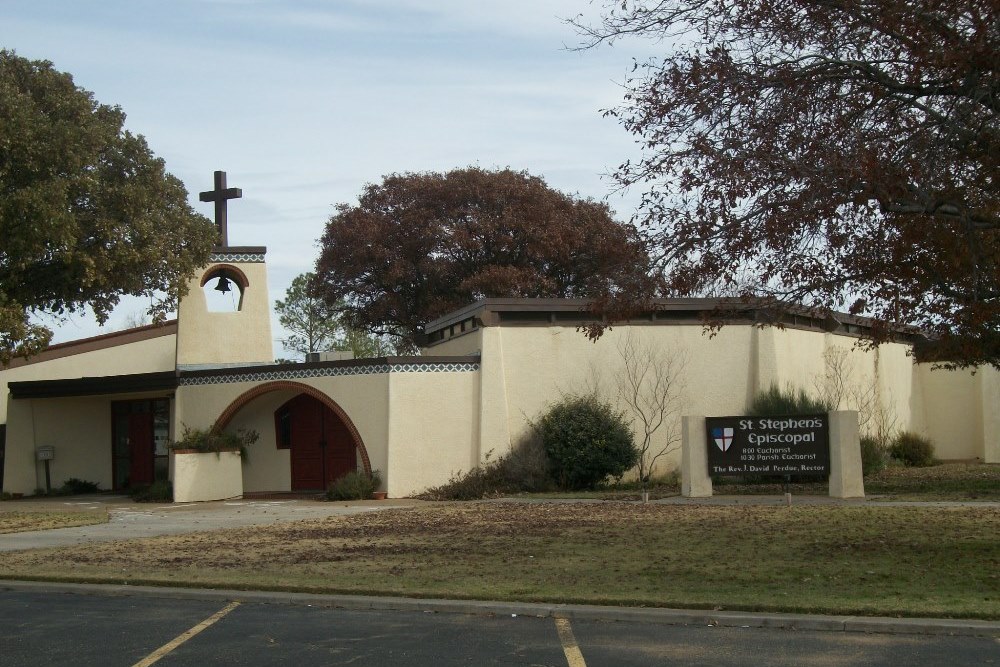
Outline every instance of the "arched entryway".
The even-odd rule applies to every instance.
[[[291,487],[292,491],[306,491],[327,488],[331,482],[357,469],[356,447],[344,422],[325,404],[309,394],[299,394],[280,406],[275,412],[275,431],[278,448],[290,449]]]
[[[326,488],[330,482],[345,473],[359,468],[370,475],[371,467],[369,456],[355,425],[343,409],[327,395],[312,386],[292,381],[274,381],[261,384],[243,393],[228,406],[214,423],[213,430],[224,431],[242,410],[261,397],[276,392],[295,393],[274,411],[275,444],[280,448],[288,448],[291,468],[291,491],[312,491]]]

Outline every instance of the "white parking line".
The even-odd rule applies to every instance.
[[[167,655],[181,645],[213,624],[228,614],[240,604],[238,601],[233,601],[227,606],[172,640],[155,651],[142,660],[136,663],[132,667],[148,667]]]

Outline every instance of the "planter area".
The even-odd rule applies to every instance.
[[[171,451],[171,461],[174,502],[192,502],[222,500],[237,498],[241,498],[243,494],[242,458],[239,451],[203,452],[180,449]]]

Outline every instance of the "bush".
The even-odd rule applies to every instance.
[[[254,430],[238,429],[236,433],[215,431],[188,427],[184,424],[182,438],[169,444],[168,448],[172,450],[181,450],[188,449],[203,453],[208,452],[219,453],[225,451],[238,451],[246,464],[247,460],[247,447],[259,440],[259,433]]]
[[[550,475],[562,489],[576,490],[593,488],[610,476],[619,477],[636,464],[639,454],[634,444],[631,429],[624,416],[592,396],[570,396],[554,406],[535,425],[548,459]]]
[[[860,442],[861,448],[861,456],[863,476],[868,476],[882,471],[888,465],[888,453],[884,445],[879,442],[879,440],[871,436],[866,436],[861,438]]]
[[[142,485],[134,487],[129,490],[129,496],[136,502],[173,502],[172,487],[170,482],[166,480],[154,481],[151,485]]]
[[[934,448],[932,442],[928,439],[910,432],[902,432],[895,438],[890,448],[890,455],[908,466],[917,467],[926,467],[934,464]]]
[[[772,384],[768,389],[760,392],[755,396],[748,410],[748,415],[759,416],[766,416],[790,414],[810,414],[827,413],[833,408],[821,399],[810,396],[803,388],[796,391],[790,387],[783,390]]]
[[[59,490],[59,493],[63,495],[75,495],[95,493],[100,492],[100,488],[98,483],[88,481],[75,478],[68,478]]]
[[[552,490],[553,483],[548,473],[548,461],[540,440],[537,436],[530,436],[517,443],[513,449],[502,457],[494,461],[488,461],[465,473],[453,475],[449,482],[441,486],[429,489],[419,496],[431,500],[473,500],[523,492],[538,492]]]
[[[376,469],[370,475],[364,472],[352,471],[342,476],[331,483],[326,493],[326,499],[331,500],[364,500],[372,498],[373,493],[381,483],[380,473]]]

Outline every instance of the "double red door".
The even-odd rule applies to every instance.
[[[291,486],[293,491],[302,491],[326,489],[332,481],[357,468],[355,443],[343,421],[327,406],[312,396],[302,394],[292,399],[281,408],[287,420],[291,463]]]

